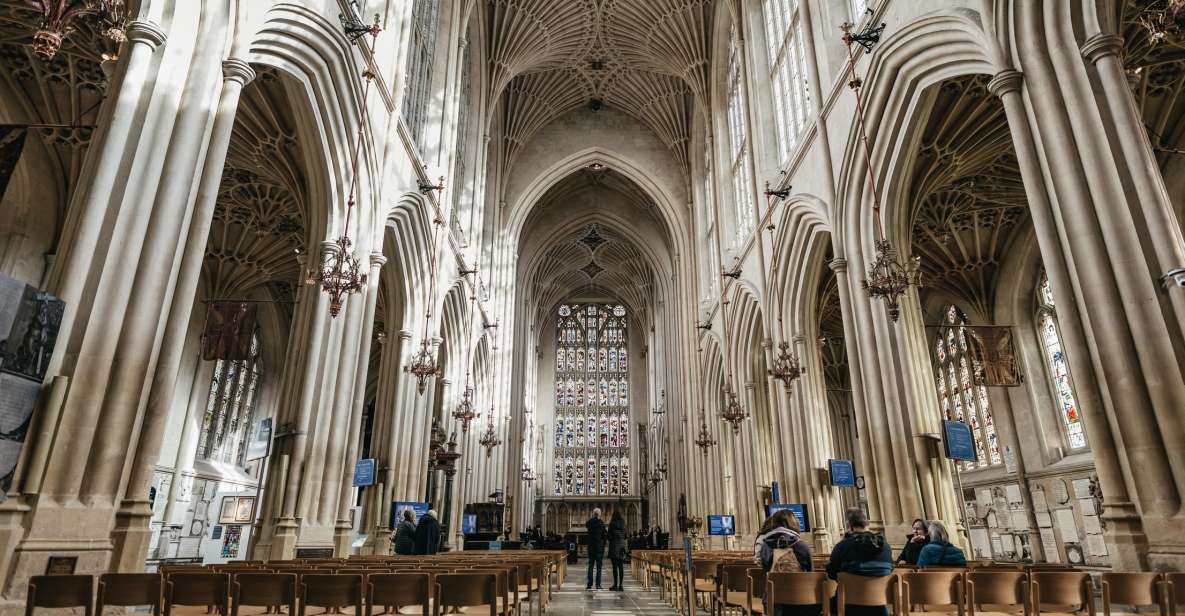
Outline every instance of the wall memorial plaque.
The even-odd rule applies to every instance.
[[[297,548],[295,557],[298,559],[315,559],[334,558],[334,548]]]
[[[51,556],[48,558],[45,575],[72,575],[75,573],[78,557],[76,556]]]

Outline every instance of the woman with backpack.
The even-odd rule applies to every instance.
[[[755,557],[768,574],[807,572],[812,571],[811,551],[807,541],[800,537],[801,528],[796,516],[786,510],[778,510],[765,521],[755,542]],[[775,616],[818,616],[822,610],[822,605],[798,605],[776,604],[772,612],[767,609],[766,613]]]

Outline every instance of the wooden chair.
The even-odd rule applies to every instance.
[[[750,568],[748,571],[748,583],[746,591],[746,605],[745,616],[763,615],[765,612],[765,606],[764,599],[766,591],[767,573],[761,568]]]
[[[49,608],[83,608],[85,616],[91,616],[93,608],[93,597],[94,581],[92,575],[40,575],[29,577],[25,611],[26,616],[32,616],[36,607]]]
[[[502,616],[511,616],[517,614],[517,609],[519,602],[519,595],[517,573],[517,569],[512,566],[507,567],[497,566],[488,563],[479,565],[484,568],[475,568],[468,571],[474,573],[486,573],[495,575],[496,591],[497,599],[495,603],[495,612]],[[459,610],[462,614],[479,613],[484,612],[484,606],[467,606]]]
[[[698,604],[699,600],[706,597],[707,601],[707,606],[710,610],[711,602],[711,597],[716,593],[716,570],[721,565],[721,561],[717,560],[692,560],[693,576],[693,582],[695,595],[693,603]]]
[[[303,574],[299,581],[299,601],[298,616],[305,616],[308,607],[322,607],[335,612],[344,607],[354,607],[357,611],[361,611],[363,604],[362,576],[358,575],[322,574]]]
[[[877,577],[863,576],[842,572],[838,574],[837,603],[837,616],[846,616],[846,605],[870,607],[882,607],[889,608],[899,616],[901,612],[900,607],[900,589],[897,576],[883,576]]]
[[[164,581],[163,612],[164,616],[172,616],[174,606],[204,606],[217,609],[218,613],[224,615],[228,614],[229,582],[229,575],[224,573],[183,571],[168,574]]]
[[[831,616],[830,598],[836,593],[836,584],[830,580],[824,572],[772,573],[765,573],[766,581],[764,599],[765,608],[774,613],[776,605],[790,605],[803,606],[820,605],[824,616]]]
[[[373,573],[366,579],[366,607],[365,616],[371,616],[376,605],[394,607],[400,614],[418,614],[425,616],[432,614],[433,575],[429,573],[408,572],[398,573]]]
[[[902,605],[904,614],[922,614],[932,612],[955,612],[960,616],[965,614],[964,589],[964,578],[962,570],[935,571],[928,570],[923,572],[906,572],[902,579]],[[948,608],[943,610],[936,610],[932,608]]]
[[[1185,573],[1165,573],[1162,582],[1162,590],[1169,616],[1177,616],[1178,608],[1179,605],[1185,605]]]
[[[967,573],[965,586],[969,616],[1002,616],[1029,613],[1029,575],[1021,570],[993,570],[989,568],[978,568]]]
[[[1037,616],[1043,613],[1077,613],[1086,612],[1091,616],[1095,616],[1095,609],[1092,599],[1093,585],[1089,574],[1083,571],[1034,571],[1030,574],[1031,596],[1030,613]],[[1050,606],[1050,610],[1045,610],[1042,606]]]
[[[279,606],[288,605],[287,616],[295,616],[298,575],[290,573],[238,572],[231,579],[231,616],[239,616],[240,608],[244,606],[264,606],[270,610],[274,607],[279,612]]]
[[[467,608],[481,608],[488,611],[488,616],[496,616],[499,596],[497,589],[497,576],[491,572],[479,572],[477,573],[448,573],[435,576],[434,601],[433,616],[438,616]]]
[[[1105,572],[1101,576],[1103,616],[1111,616],[1113,604],[1140,606],[1155,606],[1160,614],[1164,615],[1166,610],[1162,585],[1162,574],[1153,572],[1135,573],[1123,573]]]
[[[95,615],[102,616],[105,606],[150,606],[154,615],[160,615],[162,590],[161,583],[162,576],[158,573],[105,573],[99,577]]]
[[[713,613],[722,614],[727,610],[733,610],[747,613],[751,608],[749,596],[750,584],[750,572],[754,567],[750,564],[725,564],[720,567],[716,594],[713,597]]]

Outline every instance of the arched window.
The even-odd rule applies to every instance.
[[[628,316],[624,305],[586,304],[564,304],[559,307],[556,333],[555,384],[556,429],[553,444],[555,480],[553,491],[555,495],[627,495],[630,491],[628,466],[630,401],[629,389]]]
[[[1088,447],[1082,424],[1082,418],[1076,399],[1069,370],[1058,327],[1054,301],[1051,288],[1046,273],[1042,273],[1037,293],[1038,305],[1037,323],[1043,351],[1052,385],[1057,408],[1061,419],[1066,444],[1070,450],[1079,450]]]
[[[453,152],[455,157],[453,175],[457,184],[453,190],[453,201],[450,225],[464,245],[468,245],[467,230],[460,219],[462,200],[465,192],[460,184],[467,181],[467,149],[472,82],[471,75],[472,53],[467,35],[463,44],[463,52],[461,62],[461,79],[458,100],[457,130]]]
[[[435,51],[436,33],[439,10],[439,0],[414,0],[406,72],[405,89],[402,112],[411,135],[418,146],[423,147],[424,137],[423,133],[431,94],[432,73]]]
[[[982,372],[977,360],[969,354],[967,319],[963,312],[953,305],[949,305],[944,312],[943,323],[939,329],[935,344],[935,364],[936,384],[940,406],[945,419],[966,422],[972,427],[977,456],[977,461],[964,463],[967,470],[1000,464],[1002,460],[986,385],[975,383],[974,375]]]
[[[729,46],[727,97],[727,110],[730,147],[730,169],[735,205],[736,236],[738,245],[746,239],[752,230],[754,222],[753,197],[751,187],[752,176],[751,165],[747,149],[747,95],[745,87],[742,53],[735,26],[730,29]]]
[[[766,37],[770,78],[772,86],[778,142],[779,163],[786,164],[807,121],[810,102],[810,91],[806,76],[804,40],[799,12],[799,0],[764,0],[764,13],[767,30]]]
[[[246,466],[246,447],[251,428],[256,420],[255,414],[257,403],[260,369],[258,358],[259,348],[258,335],[252,337],[249,358],[242,360],[216,360],[201,431],[195,457],[199,460]]]

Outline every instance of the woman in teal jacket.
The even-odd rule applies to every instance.
[[[919,568],[934,567],[959,567],[966,566],[966,559],[962,549],[950,543],[946,527],[940,522],[935,521],[930,523],[929,530],[930,542],[923,547],[917,561]]]

